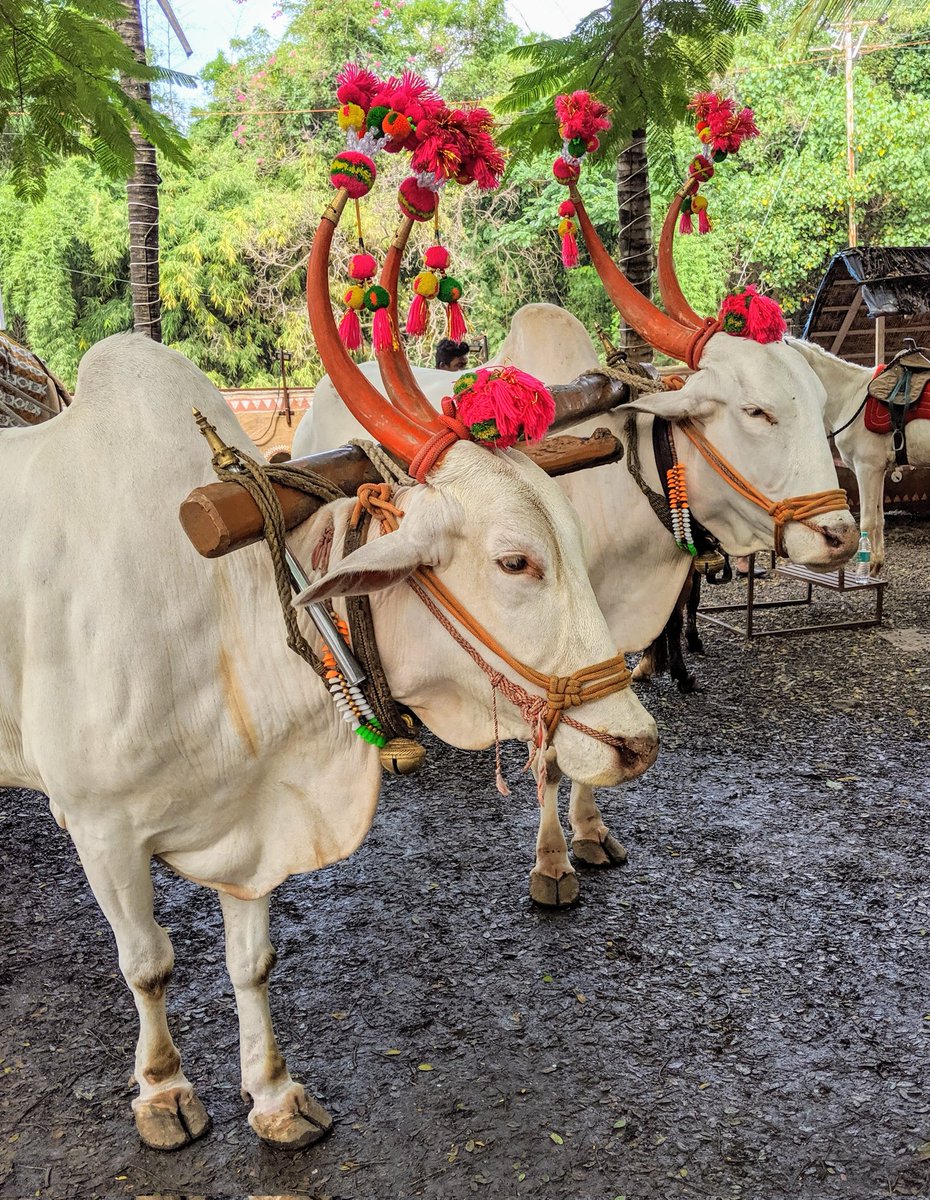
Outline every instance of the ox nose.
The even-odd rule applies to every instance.
[[[659,739],[657,729],[653,722],[651,730],[638,736],[625,738],[622,744],[616,748],[624,780],[634,779],[645,772],[657,759],[659,748]]]
[[[856,550],[858,539],[858,528],[850,515],[843,518],[820,522],[812,522],[813,528],[823,539],[830,554],[831,560],[835,562],[845,562]]]

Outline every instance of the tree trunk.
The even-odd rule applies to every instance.
[[[653,250],[651,211],[645,129],[635,129],[629,147],[619,155],[617,163],[617,185],[619,220],[618,259],[620,267],[632,284],[649,299],[652,295]],[[634,330],[621,321],[620,345],[634,361],[652,361],[654,349]]]
[[[127,185],[130,255],[130,274],[133,308],[133,327],[135,332],[144,334],[156,341],[162,341],[159,284],[159,231],[158,192],[159,178],[154,147],[133,128],[132,137],[135,148],[135,170]],[[137,61],[145,63],[146,59],[139,0],[123,0],[128,16],[116,22],[117,30]],[[148,81],[129,79],[123,76],[120,82],[125,91],[140,101],[151,104],[151,89]]]

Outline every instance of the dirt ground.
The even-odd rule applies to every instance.
[[[890,527],[886,627],[754,643],[706,626],[701,694],[682,697],[664,680],[640,690],[663,731],[658,765],[633,787],[601,795],[609,823],[631,852],[626,868],[584,874],[580,906],[560,913],[536,909],[526,895],[537,816],[534,787],[519,771],[521,748],[506,751],[511,798],[495,792],[492,754],[464,755],[431,743],[429,766],[418,778],[388,781],[373,830],[352,860],[282,886],[273,905],[273,936],[280,955],[272,1007],[291,1068],[333,1112],[337,1128],[327,1141],[291,1156],[256,1144],[238,1094],[236,1016],[224,965],[219,907],[213,895],[158,870],[159,919],[170,929],[179,962],[169,999],[172,1029],[215,1125],[208,1137],[174,1156],[140,1148],[129,1112],[135,1012],[117,969],[113,940],[83,881],[72,847],[37,794],[7,791],[0,796],[3,960],[0,964],[0,1197],[90,1198],[108,1196],[293,1196],[350,1200],[539,1196],[591,1200],[688,1198],[759,1200],[930,1196],[930,807],[930,524],[899,518]],[[869,603],[829,596],[815,605],[817,619]]]

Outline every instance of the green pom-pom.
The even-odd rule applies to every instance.
[[[500,433],[495,421],[492,419],[477,422],[469,426],[470,432],[474,440],[479,443],[495,441],[500,437]]]
[[[365,295],[364,306],[367,311],[374,313],[381,309],[389,308],[391,301],[390,293],[382,286],[375,284],[370,284],[365,290]]]
[[[377,106],[369,111],[366,120],[366,128],[380,137],[385,136],[383,128],[383,121],[392,110],[387,106]]]
[[[568,141],[568,152],[575,158],[581,158],[586,152],[587,146],[585,138],[579,137],[575,137]]]
[[[464,292],[461,283],[453,277],[449,276],[445,276],[440,282],[438,295],[439,299],[442,303],[450,303],[458,301]]]
[[[725,314],[723,321],[723,332],[735,335],[741,334],[745,329],[747,323],[746,318],[743,314],[731,311]]]
[[[712,159],[715,164],[723,161],[727,158],[728,152],[723,149],[715,150],[712,155]]]
[[[469,372],[458,379],[453,386],[453,394],[459,395],[473,387],[477,381],[477,374],[473,372]]]
[[[686,195],[683,199],[680,212],[685,213],[692,211],[692,199],[690,195]]]

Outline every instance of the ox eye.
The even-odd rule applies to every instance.
[[[749,417],[766,420],[769,424],[774,425],[778,423],[773,415],[764,409],[757,407],[750,407],[743,410]]]
[[[526,573],[529,569],[530,565],[528,559],[522,555],[508,555],[497,560],[501,570],[509,574],[519,574]]]

